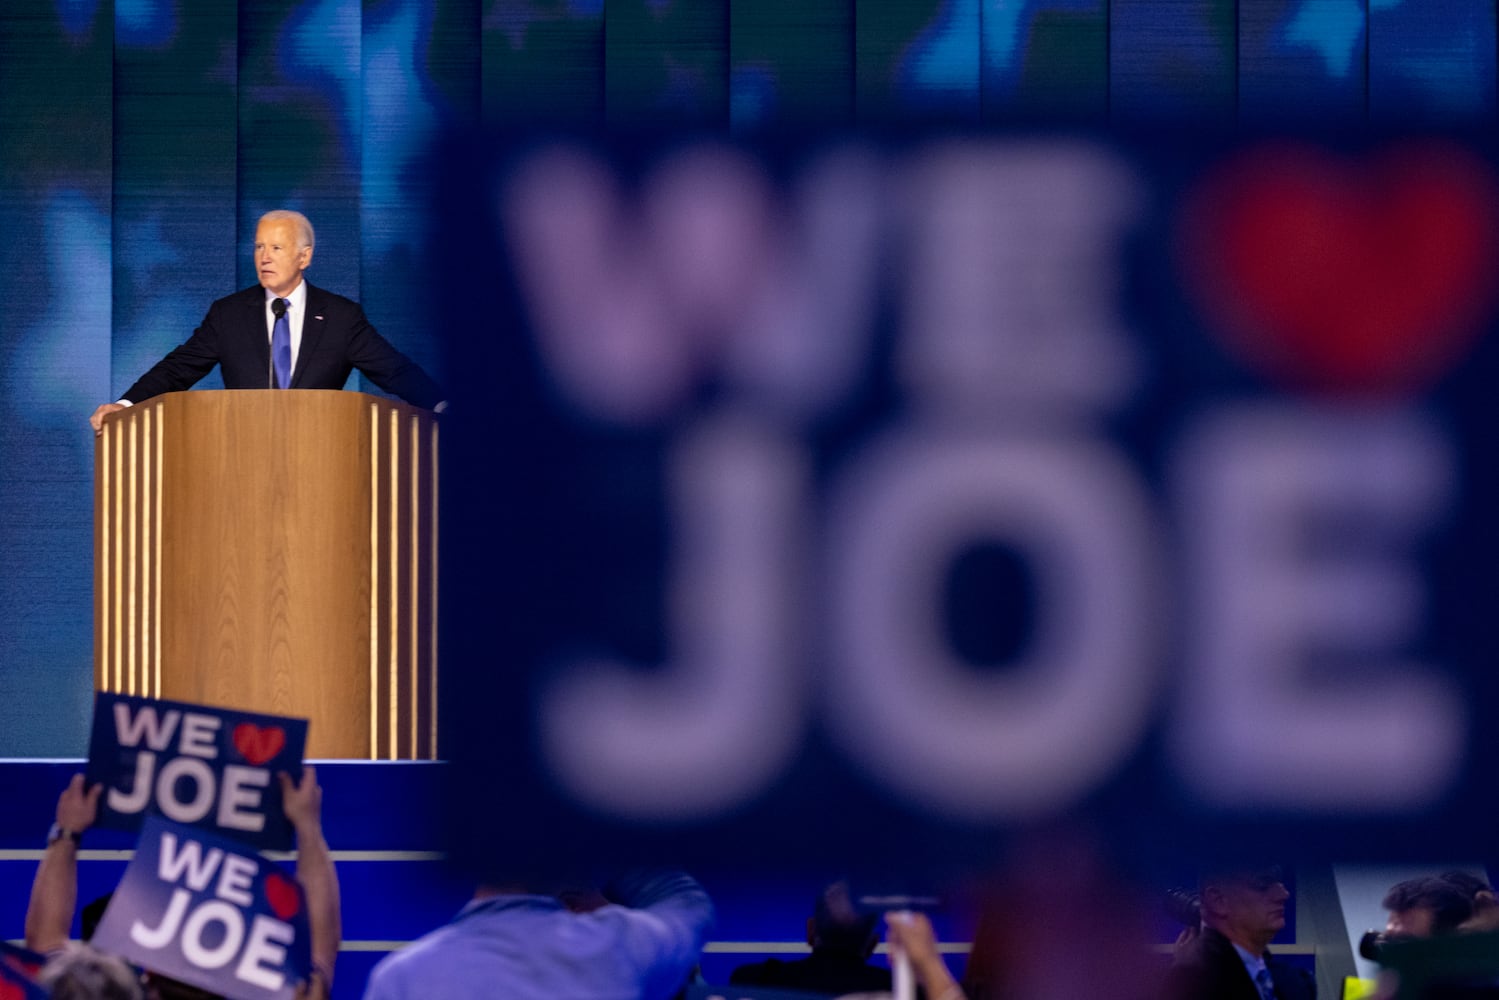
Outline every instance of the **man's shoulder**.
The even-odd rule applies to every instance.
[[[1202,933],[1180,947],[1177,951],[1167,973],[1164,995],[1169,998],[1197,998],[1211,996],[1221,985],[1224,979],[1236,980],[1244,968],[1242,961],[1226,938],[1211,929],[1205,929]]]
[[[789,962],[775,958],[770,958],[763,961],[743,964],[732,970],[730,976],[730,983],[737,985],[751,985],[770,986],[783,984],[789,973],[794,972],[795,962]]]
[[[1230,941],[1219,932],[1211,928],[1204,928],[1201,932],[1180,948],[1176,954],[1175,963],[1179,965],[1212,964],[1222,961],[1231,956],[1242,964]]]
[[[310,282],[306,282],[307,306],[310,312],[324,312],[330,310],[358,310],[362,308],[357,301],[347,297],[314,285]]]
[[[1277,958],[1272,955],[1267,958],[1267,965],[1271,970],[1278,994],[1282,1000],[1314,1000],[1317,994],[1316,977],[1306,969]]]
[[[254,305],[263,301],[265,292],[262,286],[256,284],[229,294],[215,300],[211,305],[211,309],[215,310],[239,306]]]
[[[398,981],[408,975],[423,975],[430,967],[430,963],[443,961],[444,952],[453,933],[454,924],[448,924],[427,933],[383,957],[371,971],[370,980],[372,984],[378,980]]]

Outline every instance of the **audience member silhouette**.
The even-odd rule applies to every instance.
[[[812,951],[807,957],[789,961],[774,958],[738,967],[730,974],[730,982],[735,985],[758,986],[825,994],[837,994],[890,991],[891,974],[888,968],[868,963],[879,942],[877,926],[879,914],[871,912],[861,912],[851,899],[847,882],[836,882],[826,887],[816,899],[812,914],[806,921],[806,940]]]

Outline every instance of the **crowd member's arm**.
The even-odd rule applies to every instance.
[[[300,995],[313,1000],[327,996],[330,991],[334,966],[341,940],[341,914],[338,878],[321,826],[321,787],[317,784],[314,767],[305,766],[300,783],[294,783],[288,774],[278,776],[282,787],[284,810],[296,833],[298,858],[296,873],[306,901],[311,939],[310,948],[314,972],[313,980]]]
[[[964,1000],[965,995],[952,975],[940,953],[930,921],[923,913],[910,911],[886,913],[888,943],[893,951],[903,952],[910,962],[918,984],[929,1000]]]
[[[61,949],[68,941],[77,900],[77,855],[80,837],[95,821],[102,784],[85,791],[84,775],[76,774],[61,794],[57,805],[55,825],[35,877],[25,920],[25,941],[28,949],[45,954]]]
[[[606,907],[593,914],[603,920],[623,920],[620,944],[639,972],[642,998],[671,997],[681,988],[699,960],[701,949],[714,915],[711,900],[702,886],[685,873],[669,871],[632,873],[609,884],[603,895],[618,907]]]

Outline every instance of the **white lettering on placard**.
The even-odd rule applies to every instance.
[[[216,789],[215,775],[210,766],[197,757],[175,757],[161,766],[156,783],[156,804],[164,816],[174,821],[187,824],[195,823],[207,815],[212,808]],[[194,791],[193,798],[183,800],[177,797],[182,785],[179,779],[186,779]]]
[[[205,856],[201,842],[189,839],[179,848],[179,841],[175,834],[169,832],[162,835],[158,860],[158,877],[165,882],[184,882],[195,891],[204,891],[223,859],[224,851],[211,847]]]
[[[229,903],[212,899],[196,907],[183,923],[181,945],[184,956],[194,965],[200,968],[210,970],[226,966],[238,953],[245,936],[245,922],[242,913]],[[216,946],[208,947],[204,943],[208,936],[208,928],[216,924],[224,929]]]
[[[668,601],[674,662],[650,676],[609,661],[577,665],[548,693],[540,722],[548,760],[560,779],[578,795],[622,815],[687,817],[713,814],[761,790],[785,765],[800,742],[804,701],[797,647],[797,552],[805,542],[796,517],[805,500],[804,471],[775,439],[737,421],[725,420],[700,430],[679,449],[672,476],[672,502],[679,532]]]
[[[160,717],[153,706],[142,706],[132,718],[129,704],[118,702],[113,705],[117,740],[121,747],[136,747],[144,740],[147,746],[156,751],[163,751],[170,742],[182,713],[176,709],[168,710]]]
[[[219,881],[215,890],[218,897],[242,907],[252,906],[253,898],[250,892],[258,867],[252,859],[238,855],[228,854],[224,860]]]
[[[150,928],[139,920],[133,922],[129,933],[132,940],[143,947],[156,950],[166,947],[175,938],[192,895],[187,890],[178,888],[173,891],[162,919],[155,929]]]
[[[174,832],[162,832],[156,871],[160,881],[188,886],[174,888],[160,922],[153,928],[136,919],[128,931],[133,942],[156,951],[178,942],[184,957],[199,969],[212,970],[225,967],[238,956],[235,974],[238,979],[272,991],[282,988],[285,976],[274,967],[285,964],[286,947],[296,939],[292,925],[260,913],[252,918],[247,936],[245,910],[254,905],[253,886],[259,867],[255,859],[208,847],[191,838],[180,841]],[[204,892],[214,882],[214,897],[191,907],[192,892]],[[223,929],[221,933],[210,933],[215,926]]]
[[[188,911],[191,895],[185,888],[173,889],[169,904],[158,927],[150,928],[137,919],[129,931],[131,940],[146,949],[161,950],[177,942],[185,959],[196,967],[208,971],[224,968],[239,955],[235,971],[236,978],[267,990],[279,990],[286,983],[284,974],[269,966],[284,964],[287,946],[295,940],[295,932],[290,925],[262,914],[254,915],[247,940],[245,916],[236,906],[222,900],[208,900]],[[223,929],[219,934],[209,933],[215,926]]]
[[[113,787],[108,789],[106,800],[110,808],[121,813],[133,813],[142,811],[150,800],[153,793],[156,755],[147,751],[142,751],[137,754],[135,763],[136,768],[131,785],[131,791],[128,795]]]
[[[286,947],[293,943],[295,935],[291,925],[258,914],[252,923],[248,940],[236,969],[236,978],[271,991],[282,989],[286,977],[278,969],[286,963]]]
[[[144,811],[153,801],[164,816],[175,821],[190,824],[199,822],[217,807],[216,820],[220,827],[257,833],[264,829],[263,790],[270,782],[270,770],[240,765],[226,765],[221,781],[208,763],[198,756],[173,757],[157,770],[158,755],[148,750],[137,753],[130,794],[126,794],[115,788],[108,789],[107,802],[114,811],[127,814]]]
[[[1067,804],[1102,781],[1143,735],[1157,691],[1156,533],[1146,497],[1131,470],[1108,450],[1081,440],[1035,436],[1006,440],[904,432],[867,447],[844,473],[829,504],[832,652],[826,715],[841,745],[890,788],[937,811],[978,820],[1035,816]],[[1024,556],[1037,578],[1039,621],[1020,661],[987,676],[955,658],[942,629],[946,574],[953,560],[972,544],[1005,543]]]
[[[1459,691],[1439,672],[1402,655],[1422,617],[1422,583],[1399,553],[1409,550],[1449,506],[1456,482],[1452,460],[1437,430],[1412,411],[1344,412],[1286,405],[1218,412],[1197,427],[1180,456],[1178,505],[1194,587],[1183,619],[1190,670],[1182,677],[1174,744],[1178,767],[1203,797],[1223,805],[1325,811],[1407,808],[1431,802],[1446,792],[1462,761],[1466,723]]]
[[[258,832],[265,827],[265,813],[256,811],[262,808],[262,789],[269,785],[270,773],[266,768],[256,768],[239,765],[228,765],[224,770],[217,814],[217,824],[224,828]]]
[[[221,722],[220,718],[194,713],[185,713],[179,750],[183,754],[214,760],[218,755],[217,739]]]
[[[117,740],[121,747],[135,747],[144,742],[149,749],[159,752],[164,751],[171,742],[174,733],[179,733],[178,753],[210,759],[218,757],[217,738],[221,720],[215,716],[169,709],[159,715],[155,706],[140,706],[132,716],[130,704],[117,702],[112,706]]]

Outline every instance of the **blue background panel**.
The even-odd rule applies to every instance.
[[[604,108],[604,5],[602,0],[494,0],[483,5],[480,44],[482,54],[481,89],[484,118],[496,123],[586,126],[602,120]],[[453,17],[452,30],[459,39],[472,33],[472,27]]]
[[[792,5],[773,0],[736,0],[730,5],[728,38],[730,119],[734,129],[745,130],[776,126],[821,126],[852,122],[854,46],[853,11],[847,0],[810,0]]]
[[[1191,122],[1212,126],[1234,120],[1236,112],[1236,4],[1231,0],[1115,0],[1110,5],[1109,97],[1112,116],[1116,122]]]
[[[982,105],[984,120],[992,122],[1019,121],[1099,125],[1108,121],[1110,79],[1108,5],[1102,0],[1026,0],[1022,2],[984,4],[981,15]]]
[[[1291,125],[1340,128],[1354,127],[1365,120],[1367,91],[1367,9],[1360,0],[1267,0],[1239,5],[1239,111],[1241,121],[1260,126]]]
[[[721,128],[728,123],[728,0],[612,0],[604,6],[606,44],[604,50],[605,119],[611,127],[630,129]]]
[[[857,0],[855,11],[856,118],[860,124],[939,122],[978,122],[982,108],[981,41],[981,5],[978,0]]]
[[[1476,119],[1492,119],[1495,113],[1496,12],[1494,6],[1454,0],[1370,0],[1368,37],[1369,113],[1374,120],[1404,121],[1418,118],[1432,122],[1459,123]]]

